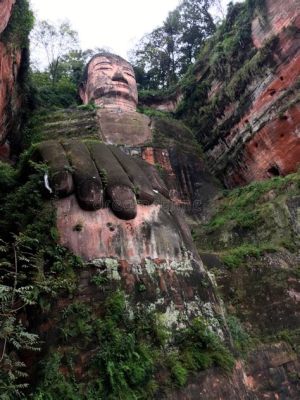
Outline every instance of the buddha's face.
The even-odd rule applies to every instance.
[[[136,109],[138,99],[135,75],[132,66],[126,61],[120,58],[108,55],[100,55],[91,60],[88,67],[86,84],[80,89],[80,95],[84,103],[86,104],[92,101],[96,104],[108,108],[119,109],[127,111],[135,111]]]

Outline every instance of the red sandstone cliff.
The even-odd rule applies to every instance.
[[[232,6],[226,21],[199,56],[193,70],[179,86],[176,96],[177,101],[173,101],[173,109],[191,125],[206,154],[211,171],[217,174],[228,188],[279,175],[285,175],[297,170],[300,162],[300,105],[299,101],[300,71],[300,0],[261,0],[253,11],[249,2]],[[168,98],[157,105],[154,100],[147,105],[152,107],[170,110],[170,102]],[[242,16],[248,13],[249,21]],[[245,34],[248,28],[251,34]]]
[[[299,87],[300,67],[300,2],[291,0],[286,1],[278,0],[266,0],[266,21],[263,25],[260,16],[256,16],[252,23],[252,37],[253,43],[256,48],[262,49],[272,37],[277,36],[278,42],[273,54],[274,66],[266,71],[263,77],[257,78],[255,75],[243,93],[250,91],[251,105],[236,124],[231,125],[223,137],[219,137],[215,144],[208,149],[207,153],[211,167],[222,176],[227,186],[231,187],[257,180],[265,179],[277,175],[284,175],[296,171],[300,162],[300,139],[299,135],[300,121]],[[219,126],[230,120],[235,112],[237,104],[232,104],[217,122]]]
[[[0,33],[2,33],[6,27],[8,23],[12,11],[12,7],[15,2],[15,0],[2,0],[0,4]]]
[[[208,153],[213,162],[221,160],[229,153],[234,153],[233,149],[237,146],[239,150],[239,156],[232,161],[232,166],[228,167],[224,178],[228,186],[233,186],[267,178],[277,175],[285,175],[297,170],[300,164],[300,114],[299,91],[300,65],[300,4],[299,0],[293,1],[270,0],[266,1],[267,9],[267,24],[264,28],[257,17],[252,21],[252,36],[254,45],[258,48],[262,48],[266,42],[274,35],[278,35],[278,42],[277,49],[274,55],[275,63],[273,70],[268,72],[265,76],[254,83],[251,107],[236,125],[232,126],[221,146],[213,149]],[[242,147],[237,143],[242,141]]]
[[[18,91],[18,76],[20,71],[22,60],[22,49],[18,46],[11,44],[9,38],[5,36],[5,30],[9,28],[9,22],[14,8],[15,0],[2,0],[0,4],[0,87],[0,158],[5,159],[9,158],[10,148],[10,143],[16,138],[19,127],[19,121],[17,117],[19,113],[21,105],[21,95]],[[14,137],[8,138],[11,133]]]

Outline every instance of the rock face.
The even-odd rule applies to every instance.
[[[18,133],[20,126],[20,111],[22,103],[22,95],[19,90],[22,78],[21,76],[23,67],[23,62],[26,62],[27,54],[23,44],[21,45],[15,37],[6,32],[10,29],[10,21],[14,8],[15,1],[11,0],[4,0],[0,2],[0,83],[1,81],[0,90],[0,158],[4,159],[8,159],[11,146],[17,146],[19,138]]]
[[[123,221],[114,216],[112,212],[107,209],[94,212],[90,212],[81,210],[74,197],[70,197],[66,200],[59,200],[56,205],[58,212],[57,217],[59,230],[62,244],[85,259],[90,261],[95,259],[106,258],[113,258],[123,260],[130,264],[135,263],[139,264],[150,258],[158,260],[160,262],[168,262],[168,258],[180,262],[184,262],[186,255],[181,251],[182,239],[182,235],[174,223],[174,217],[160,205],[144,206],[138,206],[138,215],[134,220],[128,221]],[[78,233],[74,228],[81,223],[81,229]]]
[[[226,139],[229,154],[236,151],[235,144],[241,141],[245,143],[237,158],[227,170],[227,174],[225,180],[228,186],[234,186],[279,175],[286,175],[297,170],[300,162],[300,139],[299,135],[300,121],[299,89],[300,67],[300,22],[299,9],[300,3],[294,2],[269,2],[267,3],[268,11],[268,27],[264,29],[259,25],[258,17],[253,22],[253,41],[255,45],[261,48],[271,35],[278,35],[278,52],[275,57],[276,61],[274,72],[270,73],[262,80],[255,83],[257,87],[253,95],[251,107],[239,123],[233,126]],[[215,157],[213,149],[209,155]],[[250,125],[251,133],[246,132]],[[249,137],[245,142],[244,136]]]
[[[298,399],[300,389],[298,376],[299,372],[300,344],[299,328],[300,324],[299,307],[300,292],[299,265],[300,256],[299,251],[299,212],[300,208],[299,185],[300,175],[296,173],[283,178],[275,178],[266,182],[255,183],[231,192],[228,197],[220,198],[214,208],[217,212],[205,227],[199,227],[196,242],[205,266],[213,270],[229,315],[228,319],[235,343],[248,354],[244,368],[246,386],[260,399],[268,398],[275,399]],[[242,340],[242,329],[247,333]]]
[[[200,374],[190,380],[184,389],[169,396],[168,399],[173,400],[233,400],[251,400],[278,399],[282,400],[286,398],[293,399],[297,399],[299,395],[299,385],[297,382],[297,376],[300,365],[296,355],[291,346],[281,342],[274,345],[265,345],[260,347],[249,355],[247,367],[243,362],[237,362],[234,372],[230,378],[224,376],[216,370],[208,374]]]
[[[130,351],[121,339],[127,336],[134,341],[155,338],[155,331],[144,331],[149,310],[160,321],[170,336],[164,351],[169,354],[177,345],[168,373],[165,363],[157,371],[159,384],[177,377],[177,386],[160,393],[160,388],[154,388],[149,398],[176,400],[232,400],[283,399],[299,400],[299,254],[299,175],[271,181],[264,186],[255,184],[223,197],[207,168],[193,135],[181,122],[168,118],[148,117],[135,112],[136,98],[127,63],[116,59],[117,68],[110,57],[101,55],[94,58],[88,67],[82,94],[85,104],[92,100],[98,105],[93,111],[75,110],[61,110],[46,116],[38,130],[44,134],[44,139],[55,139],[67,152],[70,164],[63,164],[65,172],[75,177],[87,170],[87,163],[80,161],[82,155],[64,144],[64,139],[75,139],[88,147],[88,139],[112,150],[111,157],[120,149],[141,165],[141,158],[148,163],[148,177],[154,190],[151,204],[137,204],[135,217],[120,219],[106,205],[87,211],[81,208],[73,193],[54,201],[60,244],[85,261],[78,270],[56,263],[45,271],[47,278],[61,273],[64,279],[55,284],[64,291],[46,306],[35,326],[43,341],[45,351],[60,353],[61,378],[72,377],[68,384],[91,382],[100,371],[110,378],[104,383],[110,388],[113,365],[109,349],[116,353],[117,366],[123,362],[119,357],[125,346],[132,361],[137,357],[140,367],[142,354]],[[253,42],[247,52],[252,58],[239,65],[224,84],[217,80],[211,66],[197,66],[195,73],[199,98],[205,92],[207,104],[195,105],[202,126],[214,125],[215,132],[197,131],[198,139],[203,143],[210,169],[218,174],[229,187],[278,175],[285,175],[295,170],[299,161],[299,121],[300,113],[298,101],[299,50],[297,2],[272,2],[267,0],[265,12],[250,15],[254,21],[248,21]],[[222,365],[215,338],[206,354],[193,326],[195,319],[204,319],[212,332],[231,348],[232,339],[240,355],[248,354],[244,361],[237,361],[233,373],[228,376],[215,366]],[[119,302],[108,302],[109,294],[124,291],[126,301],[121,313],[130,315],[128,319],[118,316]],[[103,185],[103,192],[108,191],[111,183],[108,170],[101,171],[94,156],[93,160]],[[229,314],[228,327],[224,319],[224,309],[216,290],[213,275],[208,272],[208,268],[214,273]],[[137,199],[141,190],[133,184],[136,170],[131,175],[127,165],[120,163],[131,181]],[[187,214],[194,231],[197,245],[204,257],[199,257],[185,218]],[[125,331],[136,323],[135,314],[141,319],[143,326],[139,333]],[[181,333],[191,326],[191,334],[186,348],[182,348]],[[171,110],[177,103],[179,97],[169,102],[156,102],[157,107]],[[125,364],[123,374],[129,382],[137,368]],[[185,386],[184,365],[194,373]],[[165,180],[164,195],[160,193],[159,179]],[[200,342],[201,349],[199,359],[192,358]],[[278,34],[277,41],[265,42],[273,33]],[[214,107],[222,97],[225,103],[216,111]],[[118,349],[107,347],[107,337]],[[96,362],[97,369],[90,374],[90,365]],[[225,66],[217,64],[222,57],[215,57],[215,68]],[[206,86],[206,79],[209,74],[214,78]],[[246,6],[236,5],[238,12]],[[72,164],[74,153],[78,162]],[[196,337],[195,348],[191,338]],[[214,362],[208,355],[214,354]]]
[[[17,72],[20,66],[21,60],[21,56],[20,52],[15,53],[8,48],[5,44],[0,42],[1,73],[1,79],[0,104],[1,124],[0,128],[1,136],[1,142],[4,143],[9,133],[12,122],[12,116],[16,114],[19,109],[20,105],[20,100],[16,94],[16,86]]]
[[[273,1],[267,0],[265,8],[266,8],[265,12],[267,15],[267,27],[263,22],[261,17],[257,16],[252,22],[252,31],[253,41],[254,45],[258,48],[262,47],[265,41],[269,39],[273,35],[280,34],[283,30],[287,28],[299,18],[299,2],[293,0],[281,1]]]
[[[0,96],[0,119],[1,123],[0,128],[0,139],[3,144],[7,135],[7,124],[12,121],[9,121],[9,116],[6,109],[8,105],[8,98],[12,95],[15,82],[15,78],[16,68],[20,62],[20,59],[15,61],[13,52],[9,50],[8,45],[0,41],[0,51],[1,68],[0,77],[1,81]],[[7,26],[12,12],[12,8],[15,1],[9,0],[5,1],[2,1],[0,5],[0,39],[1,41],[1,35]],[[7,151],[2,150],[2,154],[6,155]]]
[[[233,7],[226,28],[233,44],[232,49],[225,37],[223,42],[216,42],[217,46],[210,49],[211,62],[205,64],[205,49],[194,69],[195,89],[192,89],[194,101],[184,97],[183,104],[188,104],[187,118],[196,130],[198,139],[203,145],[210,167],[223,181],[228,188],[275,176],[288,174],[297,170],[300,160],[299,115],[300,30],[299,1],[264,0],[256,10],[239,5]],[[233,26],[229,27],[232,20],[246,29],[248,23],[251,36],[243,43],[244,53],[249,55],[239,65],[229,61],[231,57],[237,57],[237,50],[234,46],[236,38]],[[221,71],[219,79],[214,77],[214,68]],[[247,11],[250,18],[248,22],[242,19]],[[220,51],[219,58],[213,58],[212,53]],[[190,112],[193,101],[195,105],[194,113]],[[227,51],[227,62],[221,59]],[[178,112],[182,115],[182,109],[179,103]],[[191,93],[189,88],[185,91]]]
[[[1,0],[0,11],[0,33],[2,33],[6,27],[10,18],[12,10],[12,7],[15,2],[15,0],[3,0],[2,2]]]

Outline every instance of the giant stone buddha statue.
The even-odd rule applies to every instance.
[[[170,184],[178,179],[170,166],[168,150],[163,148],[151,149],[148,144],[152,140],[151,119],[137,112],[137,88],[133,69],[127,61],[116,55],[101,53],[93,57],[86,68],[80,90],[80,96],[85,104],[93,102],[97,107],[97,116],[99,127],[97,138],[84,137],[84,131],[78,136],[45,140],[37,145],[34,157],[48,163],[50,170],[50,187],[56,196],[57,224],[60,235],[60,243],[87,262],[96,266],[111,279],[121,282],[125,291],[131,293],[138,282],[142,281],[155,309],[158,304],[161,311],[168,313],[172,307],[176,317],[172,323],[176,325],[187,318],[208,313],[210,319],[220,312],[220,307],[211,281],[195,248],[179,202],[171,193]],[[147,158],[151,151],[159,156],[166,171],[165,175]],[[168,121],[165,129],[171,138],[176,134],[175,125]],[[215,326],[219,333],[223,330],[215,318]],[[194,306],[186,308],[187,301]],[[205,288],[200,284],[205,281]],[[196,156],[190,154],[191,159]]]

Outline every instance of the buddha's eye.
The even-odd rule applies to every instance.
[[[108,71],[112,69],[112,67],[109,63],[103,62],[104,63],[100,63],[96,64],[97,70],[104,71]]]
[[[125,73],[129,76],[133,78],[134,78],[134,76],[131,71],[126,71],[125,69],[124,73]]]

